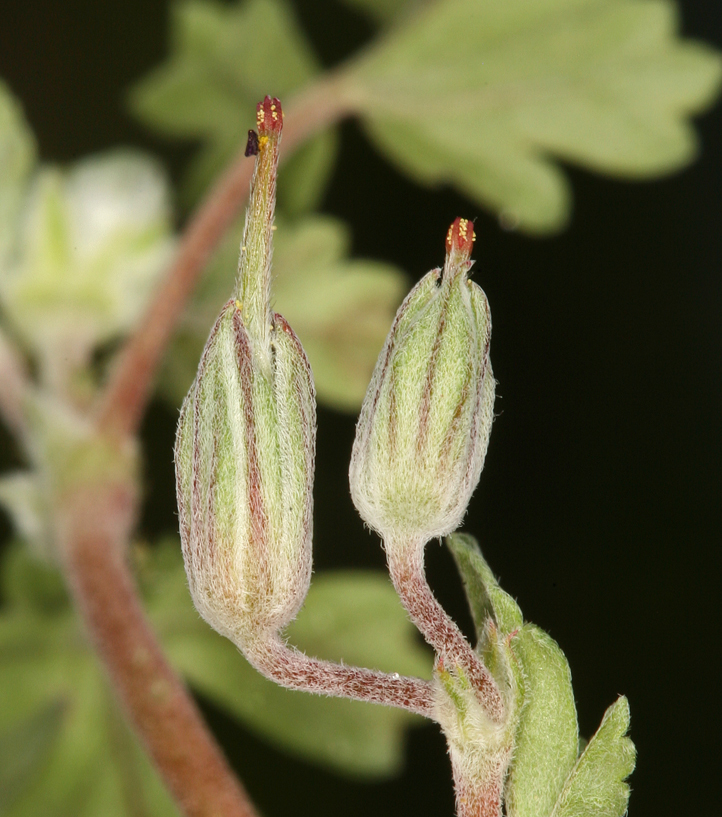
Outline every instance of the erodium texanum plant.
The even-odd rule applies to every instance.
[[[235,292],[222,310],[209,336],[195,380],[182,407],[175,452],[181,538],[190,591],[197,609],[210,625],[235,643],[257,670],[284,687],[404,708],[438,722],[448,740],[459,817],[554,817],[622,817],[630,791],[624,781],[634,767],[635,749],[626,734],[630,719],[626,699],[620,698],[607,712],[600,728],[581,753],[569,667],[560,649],[543,631],[524,620],[517,603],[499,588],[473,537],[456,533],[481,472],[492,426],[495,384],[490,361],[491,315],[486,295],[468,278],[475,235],[470,221],[457,218],[447,232],[445,265],[422,278],[400,307],[375,369],[359,418],[350,471],[352,497],[364,521],[382,536],[392,582],[409,615],[436,654],[432,681],[319,660],[288,645],[284,630],[302,606],[310,584],[312,492],[315,446],[315,397],[311,371],[303,349],[287,322],[269,309],[277,163],[284,116],[279,100],[268,97],[257,108],[257,131],[249,134],[248,150],[256,159]],[[445,536],[463,579],[478,634],[474,649],[435,598],[424,575],[424,547],[430,539]]]

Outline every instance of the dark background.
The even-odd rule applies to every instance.
[[[559,238],[539,240],[503,232],[479,206],[446,189],[424,190],[398,174],[375,153],[355,123],[344,125],[341,155],[322,209],[350,222],[356,255],[392,260],[416,278],[442,261],[445,230],[456,215],[477,218],[476,279],[489,295],[494,319],[493,360],[498,386],[497,418],[483,477],[464,527],[479,537],[487,559],[529,618],[548,630],[564,649],[572,667],[582,734],[591,735],[606,708],[621,692],[629,696],[639,761],[632,780],[631,814],[650,815],[718,811],[718,601],[721,538],[722,438],[720,431],[722,339],[722,108],[718,106],[698,121],[703,154],[689,170],[661,181],[627,185],[571,169],[576,204],[572,226]],[[23,102],[45,160],[64,162],[120,144],[138,145],[163,156],[176,179],[191,149],[150,135],[123,108],[123,91],[166,55],[168,6],[164,0],[4,2],[0,3],[0,75]],[[443,740],[432,725],[410,733],[408,766],[402,778],[376,786],[348,781],[277,752],[206,705],[209,719],[262,811],[266,814],[453,814],[452,788]],[[376,538],[365,533],[348,496],[346,476],[355,418],[320,410],[315,549],[317,568],[384,565]],[[175,527],[171,453],[176,413],[154,402],[144,426],[149,496],[142,525],[150,537]],[[296,0],[298,16],[326,66],[334,64],[373,35],[369,23],[334,0]],[[465,628],[470,625],[451,560],[438,545],[427,548],[431,581],[446,607]],[[711,0],[681,2],[683,32],[722,47],[722,7]],[[0,440],[4,468],[15,458],[4,433]]]

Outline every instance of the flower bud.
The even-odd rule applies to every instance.
[[[458,218],[448,231],[445,270],[434,269],[417,284],[400,307],[373,374],[358,421],[350,470],[351,494],[362,519],[386,540],[386,545],[416,545],[451,532],[459,526],[483,466],[492,423],[495,386],[489,355],[491,320],[488,302],[482,290],[467,277],[473,262],[468,261],[474,239],[472,223]]]
[[[315,395],[310,367],[300,343],[284,318],[269,311],[270,265],[278,139],[282,121],[280,102],[267,98],[259,107],[259,149],[243,243],[236,297],[226,304],[210,333],[196,378],[181,411],[175,450],[178,506],[183,553],[191,594],[198,611],[217,631],[233,639],[241,648],[287,625],[300,609],[309,586],[311,570],[312,488],[315,445]]]

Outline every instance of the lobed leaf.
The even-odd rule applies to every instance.
[[[407,172],[424,183],[451,183],[501,216],[505,222],[536,234],[561,229],[569,217],[571,198],[566,178],[554,161],[558,158],[623,178],[651,177],[674,171],[693,160],[698,144],[688,118],[711,104],[719,91],[722,67],[719,54],[707,46],[677,37],[676,5],[670,0],[513,0],[497,3],[469,0],[444,0],[429,4],[405,26],[394,31],[352,69],[348,91],[375,143]]]
[[[622,817],[626,812],[630,789],[625,781],[635,767],[636,753],[634,745],[626,735],[629,727],[630,714],[628,700],[622,695],[605,713],[600,727],[584,749],[566,783],[552,812],[550,817]]]

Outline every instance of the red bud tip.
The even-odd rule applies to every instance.
[[[258,133],[260,137],[280,134],[283,126],[283,113],[280,101],[267,95],[264,100],[257,105],[257,125]]]
[[[473,225],[468,219],[460,218],[456,218],[448,231],[446,239],[446,249],[448,254],[455,250],[462,253],[468,257],[471,253],[476,236],[474,232]]]

